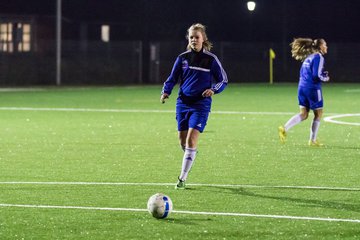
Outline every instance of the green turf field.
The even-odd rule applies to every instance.
[[[212,112],[206,130],[200,137],[197,159],[187,181],[188,190],[178,191],[173,188],[181,169],[182,152],[178,144],[174,111],[176,95],[176,90],[165,105],[159,103],[161,86],[100,88],[64,88],[0,89],[0,239],[226,239],[360,239],[360,85],[353,84],[343,85],[329,83],[324,86],[325,117],[332,117],[341,114],[355,114],[331,119],[346,123],[340,124],[322,121],[318,137],[326,146],[321,148],[307,147],[310,119],[291,129],[287,143],[283,145],[278,141],[277,128],[297,112],[297,84],[274,85],[258,84],[230,85],[223,93],[214,97]],[[149,197],[158,192],[166,193],[173,200],[174,211],[166,220],[155,220],[146,211],[146,204]]]

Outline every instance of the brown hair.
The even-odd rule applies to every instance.
[[[186,37],[187,41],[189,39],[189,35],[190,31],[199,31],[202,35],[204,40],[203,44],[203,48],[207,50],[208,51],[210,51],[213,46],[213,45],[209,40],[206,33],[206,26],[200,23],[195,23],[189,27],[187,31]],[[188,50],[191,49],[190,44],[188,44],[187,47]]]
[[[290,42],[292,57],[298,60],[303,61],[307,58],[306,57],[313,53],[321,51],[320,50],[320,46],[326,41],[323,39],[316,39],[314,40],[310,38],[294,38],[293,42],[291,44]]]

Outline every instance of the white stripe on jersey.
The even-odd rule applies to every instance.
[[[206,51],[204,48],[204,53],[209,55],[213,57],[216,61],[219,66],[220,66],[221,72],[223,79],[222,81],[216,84],[213,88],[215,90],[216,90],[220,89],[223,84],[223,83],[227,83],[228,81],[227,76],[221,64],[216,55],[211,53],[212,52]]]
[[[324,77],[322,74],[323,69],[324,65],[324,57],[319,53],[318,53],[320,57],[319,65],[318,70],[318,76],[321,81],[328,81],[329,79],[328,77]]]
[[[191,49],[188,50],[178,55],[180,56],[187,53],[191,52]]]
[[[210,69],[200,68],[202,67],[189,66],[190,70],[191,69],[207,72],[210,72]]]

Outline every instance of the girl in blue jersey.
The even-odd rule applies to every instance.
[[[317,139],[317,136],[323,111],[323,100],[321,83],[329,81],[328,71],[324,71],[324,56],[327,52],[327,45],[325,39],[317,39],[313,40],[308,38],[296,38],[290,45],[292,49],[292,57],[303,62],[300,71],[300,77],[298,87],[298,98],[300,109],[300,113],[295,115],[291,118],[288,121],[285,125],[278,128],[281,142],[285,142],[287,132],[291,128],[309,117],[308,116],[310,109],[314,111],[314,118],[311,124],[310,133],[310,138],[308,144],[311,146],[323,146]]]
[[[185,189],[185,182],[196,156],[198,139],[200,134],[204,129],[207,123],[209,113],[211,108],[212,96],[223,91],[226,86],[228,81],[227,76],[220,62],[216,56],[210,52],[212,44],[207,37],[205,26],[199,23],[191,25],[187,32],[186,37],[188,41],[187,51],[179,55],[175,62],[170,75],[164,84],[160,100],[162,104],[170,95],[174,86],[179,82],[180,84],[176,106],[176,117],[178,128],[178,134],[181,146],[184,151],[181,172],[176,185],[175,189]]]

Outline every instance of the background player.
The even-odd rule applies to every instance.
[[[290,45],[292,49],[292,57],[303,62],[300,71],[300,77],[298,87],[298,98],[300,109],[300,113],[295,115],[287,121],[285,125],[278,128],[280,140],[281,142],[285,142],[286,134],[288,130],[302,121],[308,118],[309,110],[313,110],[314,114],[314,118],[311,124],[310,133],[310,138],[308,144],[311,146],[323,146],[317,139],[317,136],[323,111],[323,100],[321,82],[329,81],[328,71],[324,71],[324,56],[327,52],[327,45],[325,39],[317,39],[313,40],[308,38],[296,38]]]

